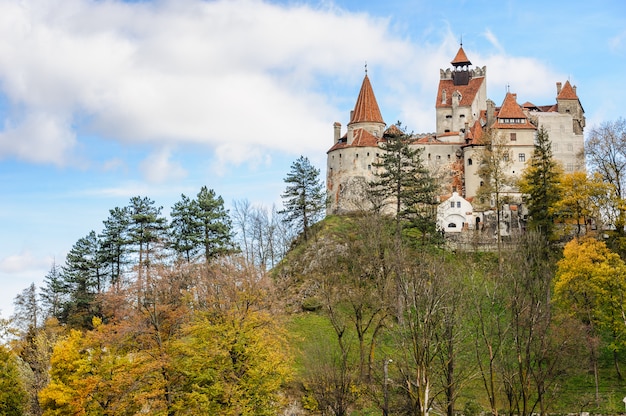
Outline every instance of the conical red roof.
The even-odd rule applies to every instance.
[[[519,105],[516,100],[516,94],[507,93],[505,97],[501,108],[498,114],[498,118],[527,118],[524,113],[522,109]]]
[[[383,119],[374,94],[371,84],[367,75],[366,74],[362,84],[360,92],[353,112],[349,124],[364,122],[375,122],[384,123]]]
[[[557,97],[557,99],[576,100],[578,99],[576,92],[574,90],[569,81],[566,81],[565,85],[563,87]]]
[[[458,51],[455,57],[451,63],[456,66],[459,65],[471,65],[471,63],[465,53],[462,46],[461,46]]]

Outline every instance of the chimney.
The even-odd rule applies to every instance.
[[[577,86],[575,85],[574,84],[573,89],[575,94],[577,95]]]
[[[515,101],[516,103],[517,101],[517,93],[513,93],[511,94],[513,98]]]
[[[341,129],[341,123],[337,122],[335,122],[333,126],[334,126],[334,143],[338,143],[340,139]]]
[[[557,91],[557,95],[559,95],[561,91],[562,85],[561,81],[556,83]]]

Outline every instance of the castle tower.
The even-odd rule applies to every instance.
[[[366,71],[354,108],[351,112],[346,134],[341,137],[341,124],[337,122],[333,124],[334,132],[334,144],[327,153],[327,192],[329,199],[328,214],[352,212],[364,209],[363,204],[367,199],[366,194],[370,183],[374,178],[372,165],[376,162],[379,155],[378,141],[382,140],[386,125],[383,119],[372,87]]]
[[[576,93],[576,87],[571,85],[569,81],[566,81],[565,85],[561,88],[561,83],[557,81],[557,109],[560,114],[571,114],[573,121],[573,130],[575,134],[582,136],[585,125],[584,109],[583,108]]]
[[[453,69],[440,70],[440,78],[436,104],[437,125],[436,136],[440,141],[448,143],[464,143],[467,131],[467,126],[471,126],[481,117],[481,112],[486,110],[486,67],[470,69],[471,62],[461,46],[451,62]]]

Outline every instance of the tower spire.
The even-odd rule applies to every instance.
[[[366,67],[366,72],[356,104],[351,114],[351,119],[349,124],[364,122],[369,122],[384,123],[380,110],[367,74],[367,65]]]

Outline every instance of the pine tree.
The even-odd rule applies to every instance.
[[[290,171],[284,179],[287,186],[284,193],[282,194],[284,209],[279,212],[285,214],[284,221],[294,227],[300,229],[305,240],[309,238],[309,230],[311,226],[321,218],[325,205],[325,193],[322,184],[319,179],[320,171],[313,166],[307,157],[300,156],[296,161],[292,163]]]
[[[44,278],[44,285],[41,292],[42,308],[46,317],[53,317],[60,320],[69,298],[69,287],[66,281],[64,280],[61,267],[56,262],[52,265],[50,270]]]
[[[197,204],[201,246],[207,263],[218,256],[226,253],[232,249],[232,228],[231,221],[224,207],[224,202],[221,196],[217,196],[213,190],[203,186],[197,196],[196,202]]]
[[[128,262],[127,257],[130,247],[129,235],[128,237],[130,220],[129,209],[126,207],[121,208],[117,207],[110,210],[108,219],[104,221],[104,229],[100,235],[101,243],[102,260],[104,264],[104,268],[108,270],[108,277],[110,285],[117,285],[119,282],[124,271],[124,267]]]
[[[79,328],[89,328],[93,316],[99,313],[96,303],[96,295],[102,291],[102,264],[99,258],[99,242],[93,230],[86,236],[77,241],[67,255],[65,264],[63,268],[62,275],[65,282],[65,287],[68,291],[69,300],[62,312],[61,322],[68,323]]]
[[[370,192],[376,208],[383,211],[391,206],[396,220],[397,232],[400,233],[403,220],[420,229],[424,238],[429,231],[434,231],[435,219],[435,197],[436,185],[434,180],[424,166],[421,158],[422,148],[411,147],[411,137],[400,128],[402,124],[398,123],[398,128],[395,133],[385,135],[380,147],[383,151],[380,157],[381,161],[373,165],[376,169],[376,179],[370,183]]]
[[[520,191],[528,197],[529,226],[549,239],[553,239],[554,229],[554,219],[555,215],[554,208],[560,199],[562,170],[553,157],[551,143],[547,132],[542,125],[537,133],[534,150],[529,164],[524,171],[519,184]]]
[[[200,232],[197,219],[198,215],[198,209],[196,201],[182,194],[180,201],[176,202],[172,208],[171,215],[172,220],[169,227],[171,242],[171,246],[178,255],[183,257],[187,262],[191,262],[199,250],[198,244],[200,239]]]

